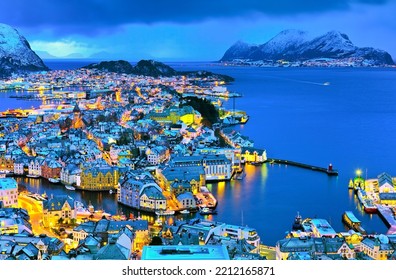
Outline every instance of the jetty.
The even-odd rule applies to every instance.
[[[395,214],[392,208],[381,205],[377,205],[378,213],[381,218],[388,227],[389,228],[387,234],[395,234],[396,232],[396,223]]]
[[[311,170],[325,173],[330,176],[338,176],[338,171],[333,169],[332,164],[329,164],[328,168],[320,167],[312,165],[306,164],[288,160],[271,158],[268,158],[267,161],[268,162],[272,164],[274,163],[288,165],[294,166]]]

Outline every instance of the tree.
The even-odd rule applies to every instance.
[[[154,236],[151,241],[149,245],[156,246],[163,245],[162,239],[158,236]]]

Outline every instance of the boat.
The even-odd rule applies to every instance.
[[[342,217],[342,221],[350,228],[363,234],[366,234],[366,231],[361,227],[361,223],[351,211],[345,211]]]
[[[183,210],[179,212],[182,214],[190,214],[190,211],[186,209]]]
[[[50,182],[55,184],[60,182],[60,180],[55,178],[48,178],[48,179]]]
[[[324,82],[323,85],[325,86],[329,86],[330,84],[330,82]]]
[[[74,191],[75,189],[76,188],[70,185],[65,185],[65,188],[68,190]]]
[[[243,172],[241,173],[240,173],[236,175],[235,176],[236,181],[237,180],[241,180],[247,175]]]
[[[357,195],[360,202],[365,212],[370,214],[375,213],[377,213],[378,210],[377,207],[371,199],[367,197],[365,191],[361,189],[358,189],[357,191]]]
[[[294,222],[292,226],[292,230],[295,231],[299,230],[303,231],[304,229],[304,227],[302,225],[302,217],[299,213],[298,211],[297,214],[295,218]]]
[[[216,214],[218,213],[213,209],[206,207],[201,207],[199,208],[199,212],[201,215],[205,215]]]
[[[113,194],[113,190],[111,188],[109,191],[109,194]]]
[[[33,178],[39,178],[40,176],[39,175],[29,174],[25,176],[28,176],[26,177]]]
[[[157,210],[159,211],[155,211],[155,214],[159,216],[165,216],[174,215],[175,213],[175,211],[171,210],[165,210],[167,211],[161,210]]]

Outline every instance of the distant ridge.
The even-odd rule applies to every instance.
[[[171,67],[161,62],[156,61],[152,60],[141,60],[134,66],[127,61],[123,60],[117,60],[113,61],[104,61],[97,63],[93,63],[81,68],[90,69],[95,69],[103,71],[119,73],[132,74],[145,76],[160,77],[169,77],[179,75],[183,75],[191,77],[197,77],[201,78],[208,77],[213,77],[222,80],[226,82],[230,82],[234,80],[232,77],[226,75],[218,74],[213,73],[208,71],[182,71],[184,72],[177,71]]]
[[[264,44],[256,45],[248,44],[242,41],[238,41],[228,49],[220,60],[222,62],[242,59],[254,61],[261,60],[268,60],[275,61],[279,60],[298,61],[304,61],[323,58],[332,59],[338,59],[359,58],[373,65],[393,65],[394,61],[389,53],[385,51],[368,47],[360,48],[354,45],[346,34],[336,31],[330,31],[323,35],[311,39],[306,32],[298,30],[284,30]]]

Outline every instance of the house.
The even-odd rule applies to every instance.
[[[61,195],[53,196],[53,195],[47,200],[43,202],[43,225],[46,227],[51,227],[57,224],[61,221],[64,223],[67,223],[76,218],[76,213],[74,199],[67,195]]]
[[[5,234],[32,234],[32,227],[29,221],[29,216],[26,210],[21,208],[0,208],[0,235]]]
[[[378,176],[378,183],[379,193],[391,193],[395,192],[394,185],[392,177],[388,174],[384,172]]]
[[[169,159],[169,154],[170,156],[169,150],[167,147],[161,146],[155,146],[157,147],[149,148],[145,151],[147,158],[148,162],[152,165],[157,165]]]
[[[80,179],[81,169],[76,164],[70,163],[61,169],[60,175],[60,179],[62,183],[69,185],[79,185]]]
[[[28,169],[28,176],[37,177],[43,176],[42,175],[42,165],[44,161],[44,158],[40,156],[32,158],[29,162]]]
[[[12,178],[0,178],[0,205],[3,205],[3,207],[7,208],[11,207],[16,208],[18,207],[18,186],[16,181]]]
[[[56,179],[59,178],[60,178],[60,174],[62,169],[62,164],[56,160],[51,158],[52,159],[44,160],[44,161],[42,165],[42,172],[41,176],[47,179],[52,178]]]
[[[196,202],[192,193],[190,192],[187,192],[180,194],[177,196],[177,200],[182,209],[194,209],[197,207]]]

